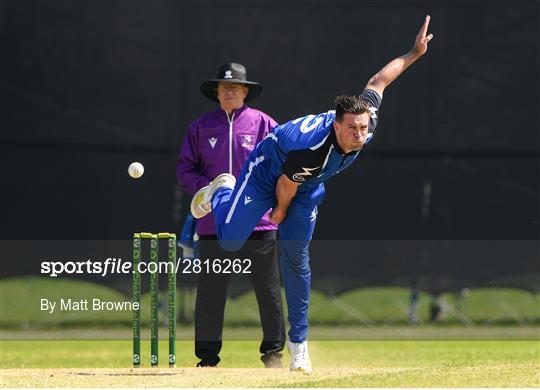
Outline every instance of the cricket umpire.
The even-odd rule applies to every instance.
[[[216,77],[203,82],[200,89],[205,97],[220,104],[218,108],[199,117],[188,128],[177,162],[177,178],[184,190],[192,195],[209,184],[212,179],[223,173],[239,176],[245,162],[254,148],[277,124],[270,116],[244,104],[257,98],[262,91],[262,84],[248,80],[245,66],[237,63],[228,63],[220,66]],[[202,261],[220,259],[251,259],[250,279],[258,302],[263,334],[263,340],[260,346],[261,359],[266,367],[281,366],[281,355],[285,342],[285,330],[280,285],[276,235],[277,225],[270,222],[268,212],[263,216],[253,229],[243,249],[233,254],[223,251],[217,242],[216,229],[213,217],[209,215],[197,221],[196,231],[199,236],[199,257]],[[230,273],[214,272],[213,266],[202,270],[199,276],[195,312],[195,354],[201,361],[196,365],[201,367],[217,366],[220,360],[224,314]]]

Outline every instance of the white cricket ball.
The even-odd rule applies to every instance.
[[[141,177],[144,173],[144,166],[139,162],[134,162],[129,165],[128,170],[129,175],[133,178],[137,179]]]

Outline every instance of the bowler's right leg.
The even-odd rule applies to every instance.
[[[211,184],[197,192],[193,198],[191,206],[191,210],[201,210],[200,206],[206,202],[208,211],[197,214],[193,213],[196,218],[200,218],[212,210],[214,218],[219,244],[225,251],[236,251],[242,248],[245,242],[266,212],[275,205],[275,193],[259,185],[252,175],[255,169],[260,169],[259,165],[265,158],[261,156],[246,163],[239,177],[238,183],[234,184],[234,176],[227,174],[219,175]]]

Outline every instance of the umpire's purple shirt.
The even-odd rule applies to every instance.
[[[234,116],[229,119],[225,111],[220,109],[208,113],[195,120],[189,127],[177,161],[177,178],[183,189],[191,195],[222,173],[229,172],[238,178],[244,164],[253,149],[277,124],[271,117],[262,112],[245,105],[234,111]],[[202,235],[215,235],[216,231],[213,216],[210,214],[197,221],[197,234]],[[256,231],[277,230],[277,225],[270,223],[267,212],[254,230]]]

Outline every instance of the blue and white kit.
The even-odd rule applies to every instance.
[[[223,249],[233,251],[240,249],[264,214],[276,205],[276,196],[275,192],[278,179],[283,173],[294,182],[301,183],[288,209],[286,219],[279,225],[278,236],[280,243],[280,262],[288,308],[288,318],[290,325],[289,336],[290,342],[299,343],[307,340],[308,326],[307,316],[310,293],[311,272],[309,262],[309,245],[314,229],[317,216],[317,206],[321,204],[325,195],[324,181],[347,168],[355,159],[360,152],[343,153],[337,142],[333,126],[335,119],[335,111],[329,111],[318,115],[309,115],[278,126],[254,149],[244,166],[234,189],[220,188],[212,197],[212,208],[220,244]],[[378,120],[377,113],[383,99],[374,91],[366,88],[360,96],[369,103],[371,113],[368,128],[368,143],[373,137]]]

